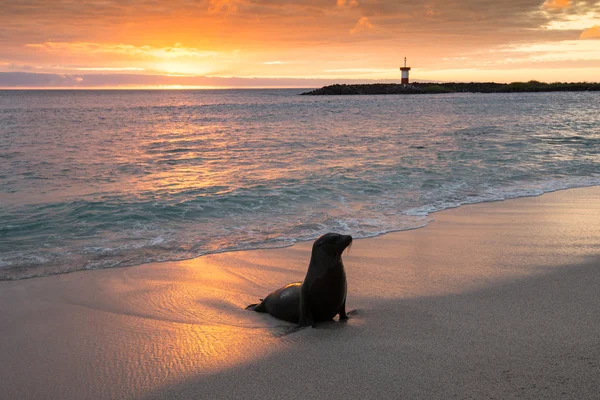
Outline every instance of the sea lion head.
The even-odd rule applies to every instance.
[[[313,254],[320,254],[325,255],[331,258],[340,259],[343,252],[349,245],[351,245],[353,238],[349,235],[343,235],[336,233],[328,233],[321,236],[314,242],[312,250]]]

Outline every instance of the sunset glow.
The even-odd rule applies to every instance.
[[[566,81],[598,81],[600,65],[600,1],[553,0],[509,1],[498,3],[465,0],[451,3],[372,0],[306,0],[289,3],[262,2],[254,0],[154,1],[137,0],[128,2],[102,1],[39,0],[30,2],[14,1],[4,2],[0,16],[0,87],[158,87],[162,86],[273,87],[310,87],[331,82],[398,81],[400,60],[408,56],[412,80],[509,82],[517,80]]]

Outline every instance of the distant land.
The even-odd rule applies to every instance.
[[[383,95],[406,94],[430,94],[453,93],[504,93],[527,92],[546,92],[569,91],[600,91],[600,83],[590,83],[586,82],[572,83],[564,83],[560,82],[550,83],[546,83],[535,81],[527,82],[499,83],[490,82],[486,83],[422,83],[417,82],[409,84],[390,84],[386,83],[366,84],[338,84],[326,86],[309,92],[302,93],[302,95]]]
[[[336,83],[340,79],[326,78],[318,78],[234,77],[202,76],[173,76],[154,74],[117,73],[54,74],[48,73],[14,72],[0,72],[0,90],[9,89],[31,89],[35,90],[46,89],[160,89],[179,88],[183,89],[208,88],[291,88],[306,89],[319,87]],[[385,80],[365,79],[347,79],[346,84],[357,84],[394,83],[396,79]]]

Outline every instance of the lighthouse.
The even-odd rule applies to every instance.
[[[400,67],[401,73],[401,83],[404,84],[409,84],[409,72],[411,68],[406,66],[406,56],[404,59],[404,67]]]

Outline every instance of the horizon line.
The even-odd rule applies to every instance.
[[[326,83],[319,86],[269,85],[264,86],[258,85],[256,86],[220,85],[144,85],[134,86],[130,85],[112,86],[24,86],[0,86],[0,91],[34,91],[38,90],[59,91],[124,91],[147,90],[151,91],[170,90],[274,90],[306,90],[317,89],[321,87],[337,85],[363,85],[386,84],[402,84],[399,82],[384,82],[372,81],[368,83]],[[540,81],[533,79],[520,81],[506,82],[482,81],[447,81],[415,80],[409,84],[501,84],[505,85],[517,83],[524,83],[537,82],[547,84],[554,84],[558,83],[567,84],[598,84],[600,81]]]

